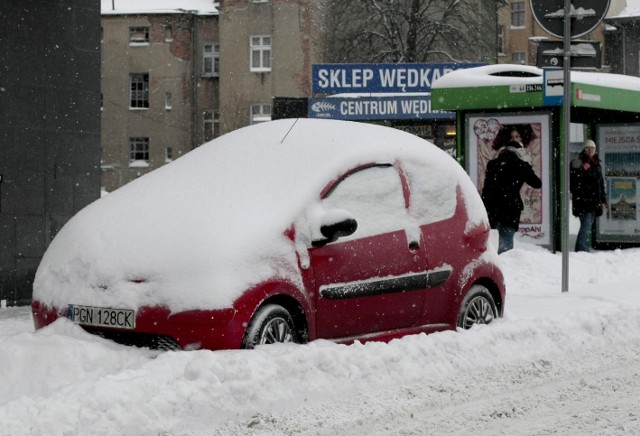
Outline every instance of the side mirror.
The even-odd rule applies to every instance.
[[[351,235],[357,230],[357,221],[346,213],[340,213],[341,216],[339,220],[329,219],[333,217],[329,214],[322,220],[326,223],[320,224],[320,232],[324,238],[312,241],[312,247],[319,247],[335,241],[339,238]],[[337,218],[334,215],[333,218]]]

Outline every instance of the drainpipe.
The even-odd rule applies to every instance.
[[[622,74],[627,74],[626,69],[627,60],[626,51],[626,27],[622,25]]]
[[[179,8],[177,10],[190,15],[191,33],[191,52],[192,59],[191,76],[190,80],[191,84],[191,120],[192,124],[191,135],[191,145],[192,149],[195,149],[197,145],[196,136],[198,111],[197,104],[197,72],[198,60],[197,56],[198,52],[197,43],[198,45],[197,28],[197,10],[187,10]]]

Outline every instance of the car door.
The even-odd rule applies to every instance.
[[[309,248],[309,257],[315,283],[317,332],[319,337],[330,338],[343,338],[411,326],[418,322],[423,304],[424,273],[424,257],[420,241],[408,238],[405,230],[408,220],[407,206],[401,177],[396,168],[390,165],[365,168],[350,174],[335,185],[322,201],[322,210],[327,211],[338,210],[345,211],[357,220],[357,230],[352,235],[340,238],[323,246]]]

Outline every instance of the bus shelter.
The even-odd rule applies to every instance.
[[[576,154],[582,149],[581,144],[575,144],[571,150],[565,150],[563,121],[563,72],[559,69],[543,69],[529,66],[500,64],[454,71],[439,79],[432,85],[432,108],[456,112],[456,138],[457,154],[480,192],[483,185],[486,165],[497,153],[502,136],[508,131],[519,135],[525,147],[525,155],[543,182],[543,189],[537,190],[525,185],[521,194],[525,205],[517,238],[556,250],[561,246],[561,222],[570,211],[563,210],[564,153]],[[571,71],[571,86],[570,119],[573,126],[580,125],[585,138],[591,138],[596,142],[602,163],[609,207],[597,221],[591,237],[595,248],[605,249],[640,245],[640,217],[638,213],[640,168],[640,78],[614,74],[579,71]]]

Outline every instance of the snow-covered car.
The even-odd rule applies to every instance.
[[[390,128],[335,120],[289,119],[263,123],[229,133],[97,200],[74,216],[58,233],[44,255],[34,281],[32,309],[36,329],[64,317],[88,331],[125,344],[167,349],[236,349],[277,342],[295,341],[301,343],[321,338],[343,343],[390,339],[409,334],[464,328],[492,321],[503,314],[505,291],[495,249],[489,242],[489,225],[478,192],[460,165],[447,154],[422,138]]]

